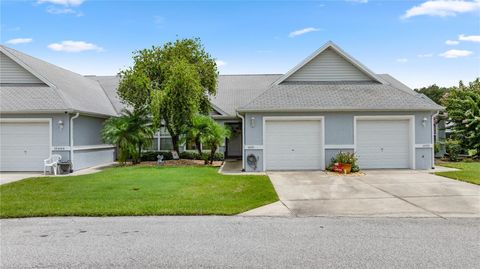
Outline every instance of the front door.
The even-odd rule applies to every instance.
[[[228,140],[227,138],[226,147],[226,157],[231,158],[240,158],[242,155],[242,127],[241,123],[226,123],[225,126],[229,128],[231,131],[231,136]]]

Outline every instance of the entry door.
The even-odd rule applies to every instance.
[[[320,120],[267,120],[265,123],[265,160],[266,170],[318,170],[323,168],[323,162],[322,155],[323,147],[322,128]]]
[[[231,137],[227,140],[226,157],[241,157],[242,155],[242,127],[241,123],[235,123],[231,124],[226,122],[225,126],[230,126],[231,133]]]
[[[357,120],[357,132],[356,151],[358,158],[358,164],[361,169],[388,168],[410,168],[411,149],[409,137],[410,129],[410,125],[408,120]]]
[[[50,153],[50,128],[48,122],[0,122],[0,171],[43,171],[43,161],[49,157]]]

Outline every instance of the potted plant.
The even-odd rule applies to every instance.
[[[336,167],[341,167],[342,170],[341,171],[346,174],[350,173],[352,171],[352,167],[356,166],[357,156],[356,158],[355,153],[351,152],[339,152],[336,157],[336,161],[337,161],[339,165]]]

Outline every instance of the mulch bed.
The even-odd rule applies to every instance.
[[[206,166],[219,167],[224,163],[221,161],[214,161],[212,165],[208,164],[209,165],[205,165],[203,160],[178,159],[180,160],[168,160],[164,161],[162,166]],[[147,166],[158,166],[157,162],[153,161],[144,161],[146,162],[142,162],[138,165]]]

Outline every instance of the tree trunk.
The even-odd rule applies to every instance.
[[[141,161],[141,155],[142,147],[142,143],[139,143],[138,146],[138,153],[136,157],[136,162],[134,163],[139,164]]]
[[[202,155],[202,151],[200,138],[199,136],[195,138],[195,144],[200,157],[201,159]]]
[[[211,148],[210,157],[210,164],[213,164],[215,153],[217,148],[218,147],[214,146]]]
[[[179,154],[179,144],[178,146],[179,139],[179,135],[171,135],[172,140],[173,150],[174,150],[178,153],[176,154]]]

